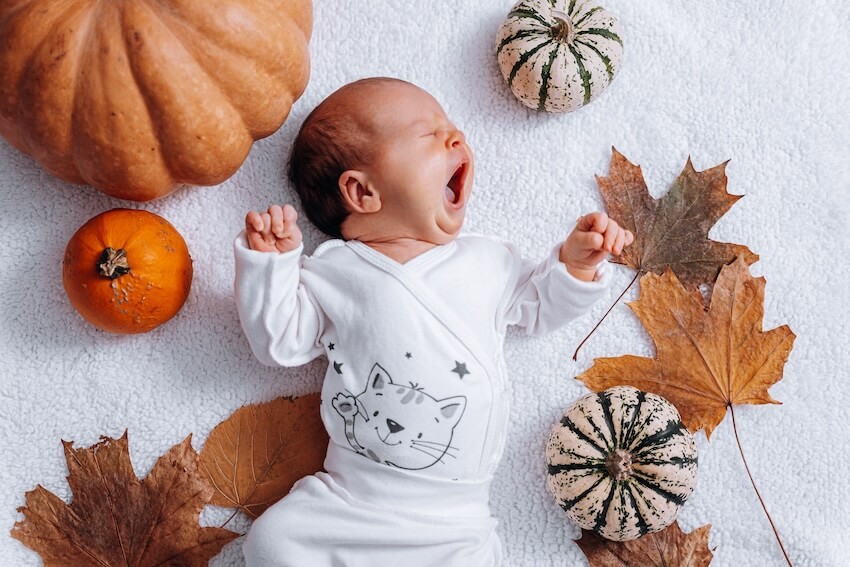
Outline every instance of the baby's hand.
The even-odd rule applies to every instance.
[[[249,246],[252,250],[264,252],[276,252],[284,253],[298,248],[302,241],[302,234],[296,223],[297,219],[297,213],[293,207],[287,204],[282,208],[278,205],[271,205],[267,212],[259,213],[251,210],[246,217],[246,229]]]
[[[566,265],[568,270],[573,276],[586,281],[590,281],[594,278],[597,265],[601,262],[610,254],[617,256],[622,252],[623,248],[633,242],[634,237],[631,232],[622,228],[604,212],[595,212],[579,218],[575,228],[569,235],[560,250],[560,260]]]

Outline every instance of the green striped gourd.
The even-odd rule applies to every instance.
[[[627,386],[617,386],[599,393],[588,394],[575,401],[552,431],[546,449],[548,469],[547,487],[571,520],[582,528],[594,531],[605,538],[616,541],[633,540],[645,534],[659,531],[673,523],[681,507],[693,491],[697,480],[697,453],[693,436],[684,426],[675,407],[662,397]]]
[[[520,0],[512,9],[498,31],[496,44],[498,61],[502,74],[516,97],[528,107],[554,113],[573,111],[587,104],[599,95],[612,81],[620,66],[623,51],[621,27],[615,17],[592,0]]]

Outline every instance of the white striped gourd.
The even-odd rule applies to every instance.
[[[693,491],[697,480],[697,453],[693,436],[684,426],[675,407],[662,397],[627,386],[617,386],[599,393],[588,394],[575,401],[552,431],[546,449],[548,470],[547,487],[571,520],[584,529],[592,530],[609,540],[626,541],[663,529],[674,521],[681,507]]]
[[[498,61],[502,74],[516,97],[528,107],[554,113],[573,111],[587,104],[599,95],[612,81],[620,66],[623,51],[621,27],[615,17],[593,1],[585,0],[521,0],[512,9],[498,31],[496,44]]]

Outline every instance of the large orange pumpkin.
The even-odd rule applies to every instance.
[[[116,198],[144,201],[162,197],[184,184],[211,185],[224,181],[241,166],[255,140],[273,134],[284,122],[294,101],[304,92],[309,76],[309,42],[312,26],[312,0],[1,0],[0,5],[0,134],[19,150],[31,155],[52,173],[71,183],[89,184]]]
[[[66,248],[63,264],[63,284],[72,305],[88,321],[101,330],[125,334],[147,332],[172,318],[182,307],[189,293],[193,274],[192,262],[184,239],[168,221],[156,214],[141,210],[113,209],[91,219],[72,236]]]

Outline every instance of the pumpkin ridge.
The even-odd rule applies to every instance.
[[[566,427],[581,439],[590,445],[601,453],[603,457],[607,456],[608,451],[599,446],[596,442],[579,429],[577,427],[568,417],[564,416],[559,422]]]
[[[544,46],[551,42],[547,37],[543,42],[532,49],[522,54],[522,55],[514,65],[509,76],[508,84],[511,85],[516,75],[521,67],[535,54]]]
[[[687,498],[666,490],[655,484],[649,481],[655,479],[644,479],[642,474],[636,473],[630,478],[635,482],[648,489],[658,494],[667,500],[680,506],[684,504]]]
[[[45,32],[40,40],[32,46],[25,63],[20,67],[16,82],[8,92],[14,93],[15,106],[10,117],[22,113],[22,107],[26,108],[28,101],[21,94],[22,88],[31,75],[32,69],[46,44],[56,35],[57,29],[67,22],[69,14],[76,9],[81,12],[84,8],[70,2],[67,7],[56,16],[54,21],[44,27]],[[30,142],[29,137],[22,132],[20,127],[12,118],[9,125],[17,131],[17,138],[23,146],[26,153],[32,154],[33,146]],[[26,2],[9,16],[7,16],[6,22],[10,24],[18,17],[26,18],[29,14],[20,14],[30,7],[33,12],[37,12],[39,7],[31,2]],[[51,145],[49,154],[53,154],[54,147]]]
[[[670,420],[664,428],[642,439],[638,445],[633,448],[631,452],[636,455],[640,454],[641,451],[649,446],[659,444],[668,440],[676,434],[679,433],[684,426],[681,421],[674,421]]]
[[[624,491],[629,495],[635,515],[638,529],[641,536],[649,532],[649,527],[645,519],[641,513],[636,499],[632,491],[633,483],[625,482],[621,484],[624,487]]]
[[[611,401],[610,394],[603,391],[598,394],[599,403],[603,411],[603,417],[610,434],[611,438],[612,449],[616,451],[618,448],[618,440],[615,428],[613,422],[613,418],[611,412]]]
[[[568,13],[568,15],[572,17],[574,14],[574,9],[576,4],[576,0],[570,0],[567,13]]]
[[[604,476],[600,476],[592,485],[573,499],[565,501],[561,501],[560,505],[565,511],[569,511],[572,507],[583,499],[607,478]]]
[[[567,44],[567,47],[574,57],[578,67],[579,75],[581,78],[584,91],[584,100],[583,104],[589,103],[592,97],[590,81],[591,75],[585,68],[582,58],[572,45]]]
[[[596,53],[600,58],[605,67],[607,74],[608,74],[609,82],[613,80],[614,76],[614,71],[610,59],[601,52],[597,47],[590,43],[585,42],[577,39],[575,42],[576,43],[587,47]]]
[[[606,438],[602,430],[602,428],[597,425],[593,418],[585,414],[584,416],[589,424],[593,429],[594,433],[605,443],[605,450],[606,454],[611,452],[613,448]],[[612,438],[611,443],[615,442]]]
[[[549,83],[551,76],[551,68],[556,57],[558,56],[560,47],[557,47],[552,50],[549,60],[544,66],[542,70],[542,79],[538,98],[539,98],[538,110],[545,110],[546,101],[548,97]]]
[[[497,47],[497,55],[501,53],[504,48],[509,44],[516,40],[526,38],[532,36],[536,36],[541,34],[541,32],[537,30],[529,30],[525,29],[527,30],[522,30],[513,35],[507,37],[503,39]]]
[[[597,514],[596,521],[592,531],[598,532],[603,525],[607,523],[607,513],[618,487],[618,482],[612,480],[610,483],[611,487],[609,492],[602,504],[602,509]]]
[[[550,27],[551,24],[531,9],[521,9],[514,9],[508,14],[507,18],[515,17],[518,19],[528,19],[536,21],[546,28]]]
[[[602,471],[604,468],[604,463],[600,462],[601,463],[573,463],[553,465],[549,464],[547,470],[549,475],[556,475],[564,472],[568,472],[578,470],[593,470]]]
[[[577,28],[595,13],[603,10],[602,6],[595,6],[589,10],[577,20],[572,24]]]
[[[634,429],[636,421],[641,412],[643,403],[646,398],[645,394],[642,390],[638,390],[637,397],[637,404],[633,405],[634,410],[627,430],[625,429],[621,430],[621,446],[630,450],[633,440]]]
[[[588,28],[588,29],[577,32],[576,35],[598,35],[614,41],[622,45],[622,41],[620,37],[615,33],[605,28]]]

